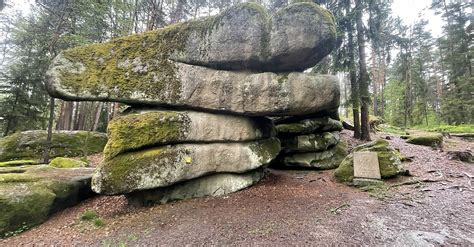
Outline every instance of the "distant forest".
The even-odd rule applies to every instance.
[[[433,0],[430,6],[444,21],[442,38],[434,38],[427,28],[427,20],[420,18],[413,25],[407,26],[391,12],[392,1],[388,0],[314,0],[334,14],[337,26],[338,38],[337,46],[330,55],[308,72],[335,74],[342,71],[346,79],[342,80],[343,102],[341,116],[351,118],[354,124],[356,137],[367,139],[370,131],[367,125],[369,115],[377,116],[394,126],[407,127],[423,125],[429,126],[443,124],[457,125],[474,123],[474,86],[471,63],[473,55],[471,11],[471,1]],[[175,23],[220,13],[230,6],[244,2],[237,0],[36,0],[30,10],[23,14],[11,11],[14,0],[0,0],[0,91],[0,134],[7,135],[21,130],[38,129],[47,129],[50,117],[53,128],[59,130],[86,130],[105,131],[108,121],[118,114],[125,106],[115,103],[91,102],[69,102],[51,99],[45,89],[45,74],[52,59],[64,49],[91,43],[103,42],[117,37],[144,32]],[[288,5],[288,0],[258,1],[273,11]]]

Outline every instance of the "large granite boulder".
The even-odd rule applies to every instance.
[[[412,134],[406,136],[402,136],[402,138],[407,138],[406,142],[412,144],[418,145],[429,146],[435,148],[441,147],[443,142],[443,136],[441,133],[425,132],[417,131],[419,132],[411,133]]]
[[[7,233],[27,228],[42,223],[52,214],[67,207],[72,206],[84,199],[91,196],[90,182],[93,168],[58,169],[44,165],[38,165],[36,166],[17,167],[13,171],[13,167],[5,168],[0,168],[0,238],[9,234]]]
[[[178,63],[173,65],[173,72],[159,70],[147,73],[154,76],[140,75],[136,82],[128,79],[127,70],[116,68],[111,68],[93,72],[82,65],[74,64],[59,55],[53,64],[49,72],[48,91],[52,96],[68,100],[85,100],[121,102],[132,105],[141,105],[170,106],[182,108],[201,109],[257,116],[304,115],[322,111],[336,109],[339,105],[340,90],[336,76],[294,72],[279,74],[269,72],[261,73],[226,71]]]
[[[332,51],[335,45],[336,35],[335,20],[330,12],[313,3],[303,3],[293,4],[279,11],[271,16],[265,8],[255,3],[244,3],[230,8],[220,15],[173,25],[142,34],[119,38],[106,43],[82,46],[64,51],[61,58],[67,61],[60,64],[74,65],[77,71],[85,70],[85,80],[97,80],[93,76],[105,77],[112,76],[110,80],[128,80],[133,84],[138,80],[147,80],[157,77],[162,80],[174,70],[174,61],[182,62],[188,64],[223,70],[284,71],[302,71],[313,66]]]
[[[351,154],[347,155],[336,170],[335,175],[336,179],[341,182],[352,182],[354,176],[353,159],[353,152],[377,152],[378,159],[381,176],[383,178],[387,178],[394,177],[404,172],[401,166],[401,160],[402,156],[399,152],[390,147],[388,141],[381,139],[377,139],[377,140],[367,143],[358,146],[353,149]]]
[[[139,206],[148,206],[154,204],[163,204],[168,202],[206,196],[220,196],[238,191],[248,187],[256,183],[262,179],[264,175],[263,169],[257,169],[252,171],[240,174],[232,173],[223,173],[213,174],[197,178],[179,183],[168,187],[141,191],[134,192],[126,195],[127,198],[130,205]]]
[[[50,157],[56,157],[60,156],[69,157],[82,156],[102,152],[103,149],[107,141],[107,137],[105,133],[92,132],[86,131],[54,131],[52,137],[52,143],[50,153]],[[47,138],[47,131],[43,130],[35,130],[33,131],[29,131],[19,132],[0,139],[0,161],[19,160],[38,160],[42,158]]]
[[[155,146],[169,144],[191,142],[205,142],[252,141],[272,137],[276,133],[273,124],[269,119],[261,117],[250,118],[246,117],[190,111],[160,111],[148,109],[149,110],[132,110],[129,114],[118,117],[111,121],[108,126],[108,142],[104,150],[104,158],[108,160],[121,153],[131,150],[136,150],[148,146]]]
[[[179,144],[150,148],[143,150],[123,153],[101,164],[92,179],[92,188],[95,192],[103,194],[117,194],[168,186],[183,181],[199,177],[207,174],[228,172],[241,173],[258,168],[270,162],[280,151],[280,142],[275,137],[263,140],[248,142]]]

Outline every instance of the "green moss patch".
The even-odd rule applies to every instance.
[[[35,165],[39,164],[39,162],[35,160],[14,160],[12,161],[0,162],[0,167],[13,167],[18,166],[31,165]]]
[[[181,56],[185,51],[186,45],[191,37],[204,43],[226,13],[221,15],[172,25],[145,33],[118,38],[106,43],[88,45],[65,50],[57,61],[66,68],[60,71],[60,79],[62,86],[78,93],[86,92],[96,96],[107,92],[109,97],[127,98],[134,94],[139,94],[146,98],[158,98],[162,101],[172,104],[178,102],[181,91],[181,83],[177,75],[176,65],[172,59]],[[237,11],[243,8],[247,10],[266,13],[262,6],[254,3],[246,3],[234,7],[226,11]],[[204,49],[200,52],[205,54],[208,50]]]
[[[49,167],[50,166],[58,168],[70,168],[87,167],[88,165],[87,163],[79,160],[68,158],[60,157],[56,157],[49,163]]]
[[[439,133],[418,132],[415,133],[408,136],[407,135],[407,140],[406,142],[411,144],[428,146],[435,147],[441,147],[443,140],[443,135]]]
[[[31,166],[24,169],[24,173],[0,173],[0,238],[11,236],[43,222],[47,219],[49,215],[62,209],[76,204],[80,201],[92,195],[90,188],[90,180],[81,172],[69,174],[60,173],[56,173],[58,169],[53,168],[40,170],[41,166]]]
[[[103,133],[83,131],[54,131],[53,134],[50,155],[52,158],[61,156],[66,157],[70,157],[85,156],[91,154],[102,152],[103,149],[107,141],[107,136]],[[47,137],[47,131],[43,130],[35,130],[33,131],[29,131],[19,132],[0,139],[0,161],[23,160],[40,160],[43,155]]]
[[[8,232],[15,231],[21,228],[28,227],[39,224],[47,219],[51,205],[52,205],[55,197],[54,193],[37,182],[29,182],[25,183],[21,182],[15,182],[17,183],[0,184],[0,237],[8,234]]]
[[[109,160],[112,158],[125,151],[134,150],[147,146],[158,144],[164,144],[175,141],[179,141],[183,137],[186,127],[190,120],[185,114],[181,114],[177,112],[171,112],[161,111],[159,112],[148,112],[140,114],[131,114],[119,117],[110,122],[108,128],[108,133],[109,139],[104,151],[104,159]]]

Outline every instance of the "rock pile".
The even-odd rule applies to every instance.
[[[111,122],[108,127],[109,139],[104,151],[104,162],[93,178],[93,188],[96,192],[106,194],[120,194],[156,188],[166,187],[180,182],[201,177],[207,174],[220,173],[242,173],[254,170],[270,162],[280,152],[280,141],[274,137],[274,130],[271,121],[265,118],[237,116],[190,111],[140,110],[133,110],[133,112],[118,118]]]
[[[320,169],[333,169],[338,167],[340,163],[347,155],[346,146],[343,142],[340,142],[340,132],[342,129],[342,123],[328,116],[322,117],[300,118],[293,118],[278,120],[276,122],[276,127],[278,131],[278,137],[281,141],[282,145],[282,151],[274,164],[292,167],[300,167]]]
[[[182,23],[142,34],[119,38],[106,43],[83,46],[64,51],[53,62],[48,74],[48,91],[52,96],[68,100],[87,100],[120,102],[132,106],[124,115],[112,121],[108,128],[108,142],[104,151],[104,160],[92,178],[92,190],[104,194],[126,194],[131,203],[144,204],[208,195],[221,195],[247,187],[263,178],[263,167],[275,158],[281,149],[280,142],[276,137],[273,123],[265,116],[301,116],[335,111],[339,105],[339,89],[336,77],[301,72],[317,63],[333,49],[336,36],[334,20],[331,14],[314,3],[301,3],[293,4],[271,15],[262,7],[254,3],[245,3],[231,8],[218,16]],[[338,140],[337,133],[330,132],[338,128],[320,127],[328,134],[326,146],[317,150],[330,150]],[[303,134],[319,133],[319,128]]]

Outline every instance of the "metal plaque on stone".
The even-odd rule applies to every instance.
[[[381,177],[378,159],[377,152],[355,152],[354,155],[354,178],[380,179],[381,179]]]

